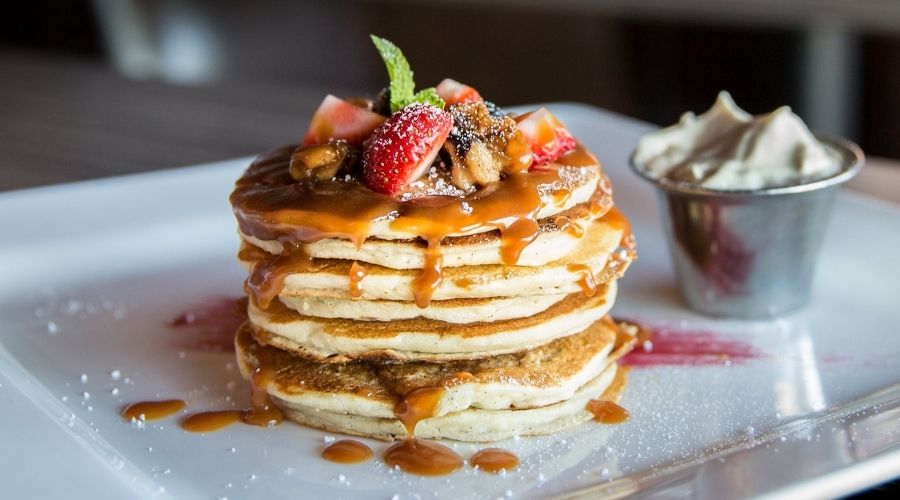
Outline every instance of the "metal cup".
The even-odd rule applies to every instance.
[[[820,141],[843,157],[843,170],[829,178],[795,186],[749,190],[724,191],[707,189],[686,183],[649,177],[632,159],[631,166],[636,173],[656,185],[670,250],[683,298],[692,309],[708,315],[743,318],[774,317],[799,308],[808,303],[815,266],[838,186],[853,177],[864,164],[864,155],[857,145],[842,139],[818,137]]]

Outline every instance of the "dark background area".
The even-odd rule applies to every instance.
[[[543,101],[583,101],[658,124],[673,123],[684,110],[702,111],[710,105],[719,89],[729,89],[741,106],[756,114],[789,104],[816,130],[847,136],[859,142],[869,154],[900,158],[900,16],[893,31],[896,7],[881,15],[886,1],[845,2],[857,14],[850,18],[839,7],[798,13],[790,1],[756,2],[757,8],[774,10],[764,15],[742,15],[741,1],[685,2],[681,11],[677,2],[660,2],[656,12],[652,2],[524,2],[339,0],[327,2],[301,1],[124,1],[108,0],[59,2],[40,0],[10,4],[0,23],[0,43],[3,47],[91,60],[106,65],[128,78],[207,88],[236,82],[315,86],[372,95],[385,83],[385,72],[366,35],[374,32],[395,41],[407,53],[421,86],[434,84],[447,75],[470,84],[501,105]],[[836,85],[840,88],[817,97],[810,91]]]

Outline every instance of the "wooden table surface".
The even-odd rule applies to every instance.
[[[251,155],[297,139],[305,130],[310,116],[327,93],[349,95],[365,93],[365,89],[328,89],[305,85],[229,83],[210,87],[187,87],[127,80],[100,63],[87,60],[47,56],[0,49],[0,157],[0,191],[161,169]],[[900,161],[869,157],[867,167],[847,186],[900,204]]]

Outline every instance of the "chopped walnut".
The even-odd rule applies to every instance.
[[[513,119],[508,116],[493,116],[483,102],[474,102],[451,106],[450,112],[454,120],[454,126],[444,148],[451,161],[451,182],[461,189],[467,190],[477,185],[485,185],[499,180],[503,174],[526,171],[531,163],[531,153]]]

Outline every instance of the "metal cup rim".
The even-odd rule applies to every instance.
[[[634,162],[635,149],[629,157],[629,165],[632,171],[644,180],[670,193],[710,197],[750,197],[798,194],[817,190],[844,183],[856,175],[865,163],[865,156],[861,148],[853,142],[843,138],[820,134],[815,134],[816,139],[827,147],[830,147],[840,153],[844,159],[844,168],[838,173],[832,176],[806,183],[796,185],[754,189],[745,189],[725,190],[705,188],[688,182],[680,181],[674,181],[664,178],[653,177]]]

